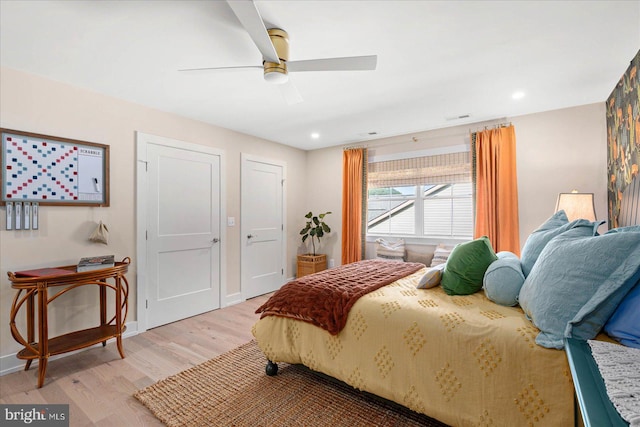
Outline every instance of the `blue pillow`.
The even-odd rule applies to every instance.
[[[512,252],[506,251],[501,251],[497,253],[496,254],[499,260],[500,259],[504,259],[506,258],[517,259],[519,260],[518,256]]]
[[[581,227],[582,235],[587,236],[594,236],[598,227],[603,222],[594,223],[584,219],[580,219],[569,222],[564,210],[559,210],[537,229],[533,231],[524,244],[521,255],[522,270],[525,277],[527,277],[545,246],[551,239],[569,230],[577,227]]]
[[[514,306],[518,304],[517,298],[521,288],[525,280],[522,270],[520,261],[517,257],[501,256],[502,252],[497,254],[499,259],[490,265],[484,275],[483,284],[485,295],[492,301],[498,304],[506,306]]]
[[[621,343],[629,347],[640,348],[640,281],[632,290],[626,295],[613,314],[605,324],[604,329],[607,334]]]
[[[623,298],[640,279],[640,232],[613,233],[595,236],[583,236],[582,226],[565,232],[551,240],[543,250],[521,289],[519,296],[519,302],[526,315],[541,332],[536,338],[536,342],[544,347],[555,348],[563,348],[563,337],[572,337],[585,340],[594,338],[609,318]]]

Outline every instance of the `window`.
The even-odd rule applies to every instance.
[[[400,187],[389,187],[369,189],[368,194],[368,210],[367,214],[368,226],[368,233],[375,234],[415,234],[415,204],[417,192],[419,189],[415,186],[404,186]]]
[[[467,238],[472,237],[473,231],[472,183],[469,182],[456,184],[440,185],[424,196],[422,201],[423,209],[422,219],[424,236],[431,236],[461,238]]]
[[[473,196],[468,152],[372,163],[369,164],[368,181],[367,228],[368,235],[394,235],[407,237],[447,239],[470,239],[473,234]]]

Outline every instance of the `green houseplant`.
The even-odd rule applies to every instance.
[[[305,227],[300,231],[300,235],[302,235],[302,240],[303,244],[310,236],[311,239],[313,251],[312,255],[316,256],[316,251],[315,238],[318,242],[318,247],[320,244],[320,239],[327,233],[331,233],[331,228],[324,221],[325,216],[331,214],[331,212],[327,212],[314,216],[311,211],[304,216],[307,219]]]

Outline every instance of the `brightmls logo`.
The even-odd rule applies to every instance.
[[[2,404],[0,407],[0,424],[3,426],[23,426],[27,425],[45,427],[69,427],[69,404],[63,404],[41,405],[17,404]]]

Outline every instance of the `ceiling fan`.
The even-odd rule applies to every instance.
[[[199,71],[229,69],[262,68],[265,81],[279,85],[282,94],[288,104],[295,104],[303,101],[297,89],[288,78],[288,72],[319,71],[342,71],[375,70],[377,62],[377,55],[346,57],[317,59],[296,61],[289,61],[289,40],[287,32],[278,28],[267,29],[253,0],[227,0],[227,2],[263,56],[263,66],[250,66],[212,67],[183,69],[179,71]]]

